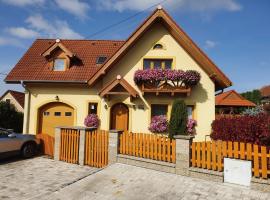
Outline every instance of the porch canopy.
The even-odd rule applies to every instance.
[[[135,98],[139,96],[138,92],[123,78],[119,75],[118,74],[117,78],[112,81],[103,87],[99,93],[100,96],[103,97],[108,97],[111,95],[128,95],[132,98]]]

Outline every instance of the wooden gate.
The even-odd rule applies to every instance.
[[[61,129],[60,149],[60,160],[63,161],[70,163],[78,164],[79,160],[79,149],[80,131],[77,129]]]
[[[42,134],[38,134],[37,133],[36,138],[40,140],[40,145],[41,153],[47,155],[52,158],[54,157],[54,141],[55,141],[54,137],[51,136],[47,134],[44,134],[40,133]]]
[[[108,163],[108,139],[109,135],[107,131],[99,130],[95,130],[93,131],[86,131],[85,144],[85,159],[84,164],[87,165],[100,168],[106,166]]]

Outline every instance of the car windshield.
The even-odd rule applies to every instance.
[[[5,129],[1,128],[0,129],[0,138],[4,138],[8,137],[8,136],[11,132]]]

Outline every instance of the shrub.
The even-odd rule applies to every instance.
[[[188,119],[187,122],[187,133],[190,135],[195,135],[195,126],[197,125],[197,121],[193,119]]]
[[[227,118],[222,118],[215,120],[212,124],[212,130],[211,137],[213,140],[236,141],[270,146],[270,117],[265,114],[260,114],[255,116],[248,116],[248,115],[230,118],[226,117]]]
[[[185,102],[182,100],[175,100],[173,103],[170,120],[169,125],[169,134],[170,138],[173,138],[174,135],[185,135],[188,133],[186,132],[187,126],[187,118],[188,120],[187,108]]]
[[[14,105],[6,102],[0,102],[0,126],[1,128],[12,129],[16,132],[19,133],[21,133],[23,128],[23,113],[17,111]]]
[[[99,119],[97,115],[95,114],[90,114],[85,118],[84,122],[85,126],[90,127],[98,128],[99,124]]]
[[[151,122],[149,128],[150,131],[154,133],[163,133],[167,131],[168,127],[168,122],[165,115],[158,115],[160,116],[156,116],[152,117]]]
[[[255,116],[261,114],[263,114],[265,111],[263,107],[264,106],[256,106],[256,107],[248,109],[247,109],[241,113],[244,115],[251,116]]]

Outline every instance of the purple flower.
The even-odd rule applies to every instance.
[[[99,120],[98,116],[95,114],[90,114],[85,118],[84,123],[84,125],[88,127],[93,127],[98,128],[100,120],[99,122]]]
[[[188,119],[187,124],[187,132],[191,135],[195,133],[195,126],[197,125],[197,121],[192,119]]]
[[[185,77],[183,81],[184,82],[186,86],[193,86],[197,84],[200,80],[201,77],[199,72],[198,72],[194,70],[187,70],[185,73]]]
[[[144,70],[137,70],[134,75],[134,80],[136,84],[147,83],[152,83],[156,85],[157,85],[162,81],[170,81],[172,82],[174,86],[178,86],[184,82],[185,86],[190,87],[195,85],[199,82],[201,77],[199,72],[192,70],[185,71],[181,70],[161,69],[146,69]]]
[[[168,127],[168,120],[167,120],[165,115],[160,115],[158,116],[154,116],[151,120],[151,122],[149,128],[150,131],[156,133],[163,133],[167,131]]]

